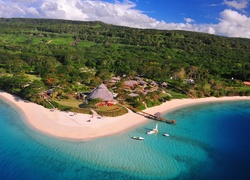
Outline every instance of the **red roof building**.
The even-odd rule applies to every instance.
[[[250,82],[245,81],[242,83],[248,86],[250,86]]]

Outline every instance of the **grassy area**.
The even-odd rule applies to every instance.
[[[250,91],[250,86],[244,86],[240,87],[236,87],[232,89],[236,89],[240,91]]]
[[[77,108],[79,108],[79,105],[83,103],[82,101],[78,101],[74,98],[69,98],[71,99],[63,99],[61,100],[53,99],[54,101],[61,105],[66,106]]]
[[[172,91],[173,90],[167,90],[168,93],[171,94],[171,95],[173,99],[178,99],[187,98],[189,97],[185,94],[180,93]]]

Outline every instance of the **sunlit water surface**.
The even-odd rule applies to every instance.
[[[0,179],[194,179],[245,179],[250,178],[250,174],[248,170],[250,166],[250,145],[249,141],[250,129],[250,101],[245,101],[218,103],[212,103],[184,108],[164,115],[165,117],[177,120],[177,125],[170,125],[162,122],[158,122],[159,128],[159,134],[147,135],[146,132],[155,127],[156,122],[152,121],[122,134],[86,142],[65,140],[47,136],[29,128],[23,121],[18,111],[5,102],[0,101],[0,172]],[[144,141],[133,140],[130,136],[141,136],[145,138]],[[169,137],[162,136],[165,133],[169,133]]]

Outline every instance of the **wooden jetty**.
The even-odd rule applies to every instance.
[[[175,120],[170,120],[166,118],[164,118],[160,116],[153,115],[149,113],[147,113],[141,110],[139,110],[135,108],[128,106],[124,106],[128,108],[128,109],[132,109],[131,110],[144,115],[152,119],[159,121],[164,121],[169,124],[174,124],[174,125],[178,122]]]

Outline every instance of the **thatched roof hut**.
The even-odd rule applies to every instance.
[[[159,85],[155,82],[153,81],[149,84],[153,86],[157,86]]]
[[[125,81],[123,82],[124,88],[133,88],[140,83],[136,82],[138,81],[131,80],[129,81]]]
[[[166,87],[169,85],[165,82],[164,81],[161,85],[161,86]]]
[[[107,88],[104,84],[99,85],[97,88],[96,88],[88,95],[88,99],[95,99],[99,98],[103,100],[104,101],[112,101],[113,99],[113,95]]]

